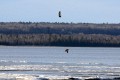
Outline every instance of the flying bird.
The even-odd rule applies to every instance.
[[[58,15],[61,19],[62,15],[61,17],[61,11],[60,12],[59,10]]]
[[[69,49],[67,49],[64,51],[68,53],[69,51]]]

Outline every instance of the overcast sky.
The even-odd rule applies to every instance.
[[[111,23],[120,23],[120,0],[0,0],[0,22],[13,22],[24,21],[41,22],[81,22],[98,23],[108,22]],[[59,18],[58,15],[58,11],[61,11],[62,13],[62,18]]]

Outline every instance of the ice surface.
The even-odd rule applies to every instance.
[[[39,75],[40,76],[36,75],[32,75],[18,74],[7,74],[4,73],[0,74],[0,80],[48,80],[46,79],[52,80],[56,80],[65,79],[69,79],[71,77],[69,76],[51,76]]]
[[[70,51],[70,53],[69,54],[65,54],[64,51],[66,48],[67,47],[0,47],[0,80],[38,80],[51,79],[51,80],[75,78],[80,79],[99,78],[111,78],[120,77],[120,48],[95,48],[73,47],[69,47]]]

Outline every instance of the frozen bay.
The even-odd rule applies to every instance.
[[[12,75],[26,75],[31,77],[31,76],[35,78],[37,75],[37,78],[45,77],[50,78],[68,78],[73,77],[82,79],[87,78],[92,78],[90,77],[97,78],[109,78],[120,77],[120,48],[116,48],[100,47],[25,47],[21,46],[21,47],[16,46],[16,47],[5,46],[1,46],[0,49],[0,78],[2,78],[4,73],[4,78],[6,74],[7,75],[11,75],[12,77],[16,77]],[[67,53],[66,54],[65,49],[69,49],[69,53]]]

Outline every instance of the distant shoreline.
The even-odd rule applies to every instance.
[[[7,34],[0,34],[0,45],[11,46],[52,46],[67,47],[120,47],[120,36],[102,35],[92,34],[81,34],[67,35],[51,34],[9,34],[11,35]]]
[[[59,23],[39,22],[34,23],[32,22],[0,22],[0,45],[11,46],[50,46],[67,47],[120,47],[120,24],[111,24],[105,23],[101,24],[91,23]]]

